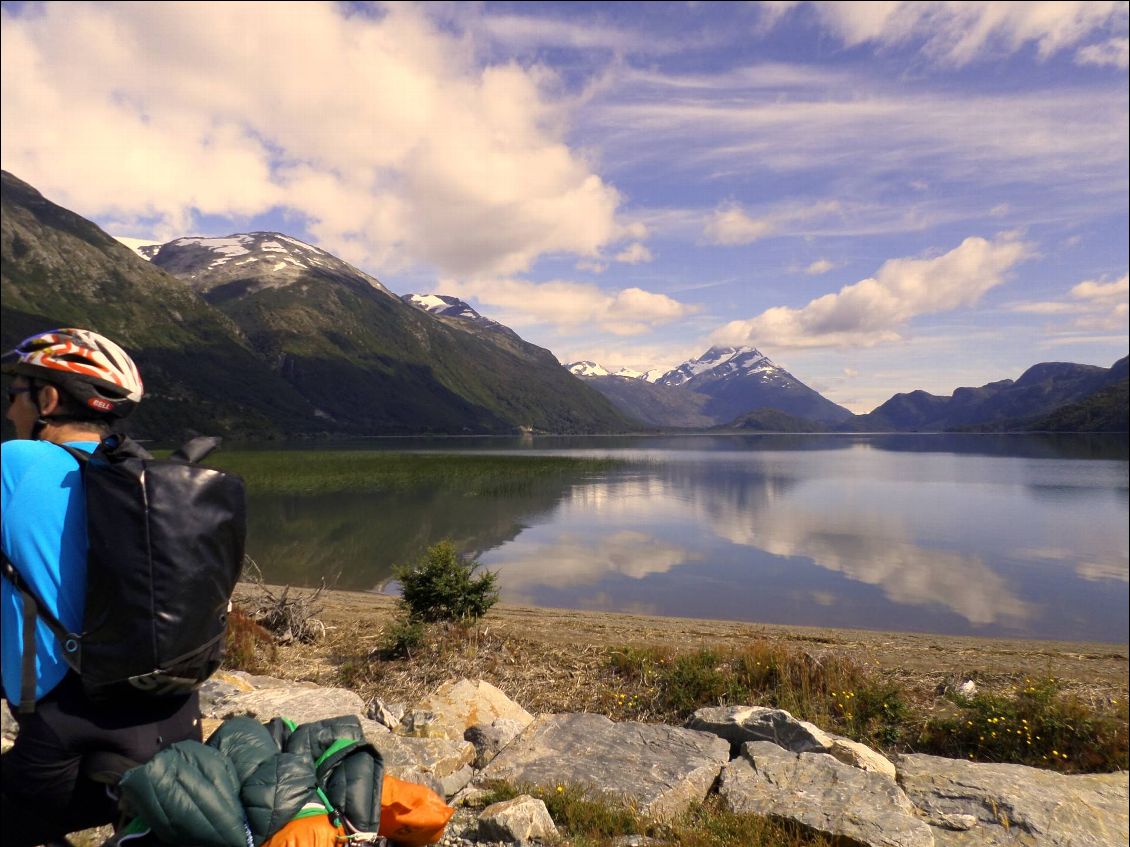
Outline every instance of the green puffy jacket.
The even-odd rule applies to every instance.
[[[226,720],[204,744],[190,740],[172,744],[143,766],[127,771],[119,783],[124,806],[166,844],[206,847],[248,847],[249,842],[259,845],[298,815],[331,813],[345,825],[347,832],[376,835],[379,826],[383,763],[380,753],[365,741],[358,718],[344,716],[297,726],[279,717],[264,725],[247,716]]]

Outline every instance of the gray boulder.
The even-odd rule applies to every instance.
[[[267,677],[253,677],[242,674],[242,683],[233,683],[231,679],[216,681],[206,709],[202,697],[202,714],[207,719],[218,721],[241,715],[247,715],[264,722],[276,717],[285,717],[299,724],[347,715],[356,715],[367,740],[371,741],[390,732],[386,727],[366,717],[363,701],[356,693],[343,688],[323,688],[311,683],[292,683]],[[243,685],[256,687],[246,690]]]
[[[461,679],[444,683],[434,692],[414,705],[411,711],[402,718],[401,726],[396,729],[398,734],[428,737],[445,737],[455,740],[463,740],[466,729],[477,724],[488,723],[499,718],[515,719],[524,728],[534,719],[532,715],[494,686],[482,680]]]
[[[835,758],[844,763],[863,770],[880,774],[892,780],[896,779],[896,769],[893,763],[880,753],[865,745],[837,735],[829,734],[832,744],[827,752]]]
[[[470,765],[475,755],[475,747],[468,742],[437,738],[424,738],[400,736],[387,732],[381,735],[367,739],[381,752],[387,774],[403,780],[424,784],[446,797],[454,795],[469,783],[474,773]]]
[[[369,706],[367,717],[385,726],[391,730],[395,730],[399,725],[407,710],[403,703],[386,703],[379,699],[375,699]]]
[[[522,795],[510,800],[497,803],[486,808],[480,815],[478,821],[478,830],[480,838],[521,844],[525,844],[535,840],[544,841],[558,838],[558,832],[543,801],[527,795]]]
[[[423,738],[449,738],[449,729],[438,714],[425,709],[412,709],[404,714],[399,723],[395,728],[395,732],[399,735]]]
[[[661,818],[680,813],[688,804],[704,799],[729,757],[728,743],[713,735],[684,728],[631,722],[614,723],[604,716],[589,714],[542,715],[480,772],[475,783],[484,785],[494,780],[549,789],[565,784],[585,787],[601,795],[611,795],[634,804],[641,813]]]
[[[968,845],[1037,845],[1041,847],[1090,847],[1127,844],[1130,837],[1128,817],[1128,773],[1065,775],[1020,765],[979,763],[918,754],[895,757],[899,783],[910,800],[921,810],[935,830],[935,840],[939,847],[964,847]]]
[[[719,793],[726,807],[738,814],[753,814],[788,819],[838,840],[870,847],[933,847],[935,840],[930,827],[916,816],[915,808],[895,783],[886,777],[847,765],[825,753],[791,753],[773,742],[757,741],[744,744],[741,755],[723,769]]]
[[[499,718],[488,724],[479,724],[468,728],[464,734],[464,739],[473,744],[476,751],[476,756],[472,766],[481,770],[521,733],[524,727],[517,721],[507,718]]]
[[[693,729],[712,733],[730,742],[732,756],[736,756],[744,743],[752,741],[769,741],[795,753],[808,752],[826,752],[832,747],[833,739],[813,724],[798,720],[785,710],[750,706],[731,706],[727,707],[710,707],[697,710],[687,721],[686,726]]]

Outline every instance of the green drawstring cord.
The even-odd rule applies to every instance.
[[[341,825],[340,815],[338,811],[333,805],[327,796],[321,788],[317,786],[316,791],[322,801],[329,816],[332,824],[336,827]]]

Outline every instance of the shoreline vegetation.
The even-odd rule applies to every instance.
[[[927,752],[976,761],[1026,764],[1067,773],[1104,772],[1127,769],[1128,646],[798,627],[539,608],[498,603],[476,625],[432,624],[408,654],[392,649],[399,608],[396,597],[362,592],[297,590],[244,581],[236,591],[237,606],[249,614],[243,627],[236,626],[228,666],[298,681],[350,688],[369,701],[413,703],[449,678],[485,678],[533,712],[595,712],[616,720],[681,724],[694,709],[707,705],[760,705],[786,709],[799,718],[888,752]],[[318,621],[315,637],[279,643],[249,621],[280,600]]]
[[[333,492],[347,493],[403,491],[418,487],[459,484],[475,495],[512,491],[555,474],[597,473],[626,465],[622,460],[573,457],[482,455],[471,453],[400,453],[365,450],[342,449],[309,451],[299,450],[233,450],[217,453],[208,463],[244,477],[249,492],[300,495]]]
[[[352,493],[394,492],[429,486],[459,484],[476,494],[522,486],[553,475],[596,473],[651,464],[651,460],[642,456],[624,457],[524,454],[452,449],[442,437],[432,437],[402,453],[398,442],[408,440],[376,436],[373,440],[394,449],[357,446],[357,439],[350,439],[335,447],[332,440],[315,447],[305,442],[285,449],[273,444],[262,449],[236,443],[209,456],[204,463],[243,476],[251,493],[303,495],[333,492]],[[688,437],[763,439],[766,447],[808,445],[815,439],[895,438],[912,450],[937,438],[945,438],[949,447],[960,445],[974,452],[984,443],[1000,443],[1002,439],[1023,449],[1017,454],[1050,459],[1061,453],[1071,458],[1127,458],[1125,443],[1106,434],[1020,433],[791,433],[695,432],[586,436],[593,448],[603,447],[602,440],[628,438],[641,440]],[[480,438],[484,444],[498,438],[485,436]],[[157,450],[157,455],[167,455],[171,449]]]

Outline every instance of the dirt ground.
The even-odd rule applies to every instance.
[[[946,686],[972,678],[980,688],[1003,689],[1027,678],[1057,677],[1065,690],[1099,705],[1126,701],[1130,680],[1127,645],[1038,641],[786,626],[553,609],[497,604],[483,620],[481,657],[497,653],[488,666],[493,676],[506,676],[512,688],[527,692],[529,707],[549,710],[594,705],[570,699],[571,679],[578,693],[596,680],[610,648],[629,646],[658,646],[682,649],[739,646],[754,639],[789,643],[818,656],[834,653],[868,665],[904,683],[925,701]],[[327,626],[327,637],[312,644],[282,648],[276,665],[284,675],[326,683],[340,675],[342,666],[362,661],[381,644],[397,610],[395,597],[359,592],[325,591],[318,600],[320,618]],[[418,680],[420,688],[443,680]],[[363,675],[356,687],[366,693]],[[244,596],[252,586],[240,586]]]

